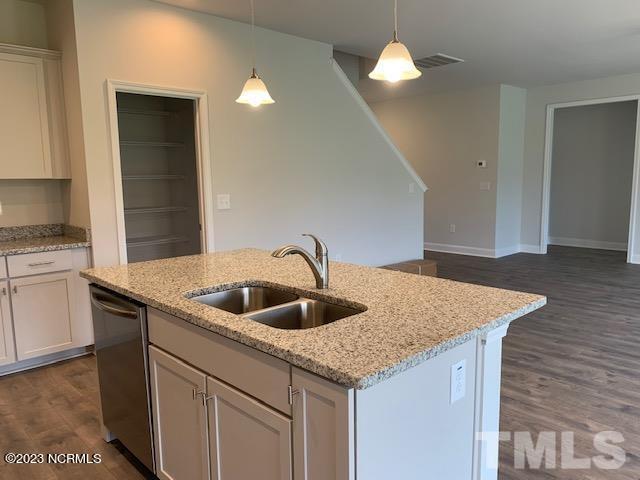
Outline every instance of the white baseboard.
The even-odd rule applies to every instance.
[[[520,252],[525,253],[537,254],[541,254],[542,253],[539,245],[524,244],[520,244]]]
[[[632,254],[629,260],[629,263],[636,264],[640,264],[640,254],[634,254],[633,256]]]
[[[627,251],[627,243],[613,242],[601,241],[584,239],[561,237],[549,237],[549,244],[553,245],[586,248],[622,251]]]
[[[539,245],[525,245],[527,244],[517,245],[496,249],[481,248],[457,245],[424,242],[424,249],[428,251],[474,256],[490,258],[499,258],[518,253],[528,253],[541,254]]]
[[[495,258],[495,250],[491,249],[448,244],[444,244],[425,242],[424,247],[425,250],[439,252],[473,256]]]

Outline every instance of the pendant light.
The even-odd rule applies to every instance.
[[[376,80],[384,80],[395,83],[401,80],[405,80],[414,79],[420,77],[422,73],[415,67],[411,56],[405,45],[398,40],[397,33],[398,29],[397,8],[397,0],[394,0],[394,28],[393,39],[383,50],[373,71],[368,74],[370,78]]]
[[[257,107],[264,104],[273,104],[275,102],[270,95],[265,84],[258,75],[255,68],[256,62],[255,30],[254,9],[254,0],[250,0],[251,10],[251,30],[252,66],[252,72],[249,78],[245,83],[242,91],[240,95],[235,101],[242,104],[248,104],[253,107]]]

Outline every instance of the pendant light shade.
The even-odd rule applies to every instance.
[[[242,104],[248,104],[254,107],[266,104],[271,104],[276,103],[270,95],[264,82],[258,75],[256,71],[255,23],[254,16],[254,0],[250,0],[251,12],[251,32],[252,62],[253,66],[251,75],[245,83],[240,95],[235,101]]]
[[[409,52],[405,45],[398,40],[397,35],[397,0],[394,0],[394,15],[395,27],[392,41],[384,48],[373,71],[368,74],[370,78],[376,80],[385,80],[394,83],[403,80],[415,79],[421,76],[421,71],[416,68]]]
[[[242,91],[240,95],[236,100],[237,103],[248,104],[253,107],[257,107],[264,104],[271,104],[275,103],[268,91],[266,86],[257,74],[255,68],[254,68],[250,77],[245,83]]]

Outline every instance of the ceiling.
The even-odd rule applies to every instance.
[[[465,63],[425,71],[422,78],[394,85],[362,79],[358,88],[367,100],[374,101],[395,96],[405,96],[428,92],[452,90],[497,83],[528,87],[594,78],[640,71],[640,3],[634,0],[399,0],[399,38],[416,58],[442,53],[465,59]],[[332,44],[338,50],[374,59],[391,37],[393,25],[393,0],[256,0],[256,24],[263,27]],[[249,20],[249,0],[157,0],[162,2],[245,22]]]

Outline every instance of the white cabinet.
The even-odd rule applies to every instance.
[[[72,326],[74,313],[75,297],[73,272],[58,273],[34,276],[11,280],[11,297],[15,330],[15,336],[18,360],[22,360],[68,349],[73,346]]]
[[[206,412],[203,403],[202,395],[206,388],[206,376],[188,365],[152,346],[149,349],[150,376],[157,476],[162,480],[196,480],[209,478]]]
[[[14,341],[9,300],[9,287],[7,281],[0,281],[0,365],[4,365],[15,361],[15,356]],[[4,262],[4,258],[0,259]]]
[[[292,383],[296,398],[293,403],[294,447],[295,480],[355,480],[354,425],[354,407],[353,390],[342,387],[298,368],[292,366]]]
[[[210,479],[215,480],[233,480],[255,478],[263,480],[292,480],[292,466],[291,419],[264,405],[245,394],[195,369],[178,359],[153,346],[149,346],[151,392],[157,473],[159,479],[184,480]]]
[[[84,247],[75,249],[16,255],[7,257],[8,269],[4,269],[5,257],[0,258],[0,375],[35,365],[38,360],[22,361],[93,344],[93,330],[87,280],[80,278],[78,272],[89,267],[89,252]],[[8,276],[7,281],[1,281],[3,276]]]
[[[209,425],[211,480],[259,479],[264,480],[292,480],[291,420],[242,393],[208,376],[207,381],[206,401]]]
[[[69,178],[68,147],[59,53],[44,50],[0,44],[0,135],[0,179],[55,178]]]

